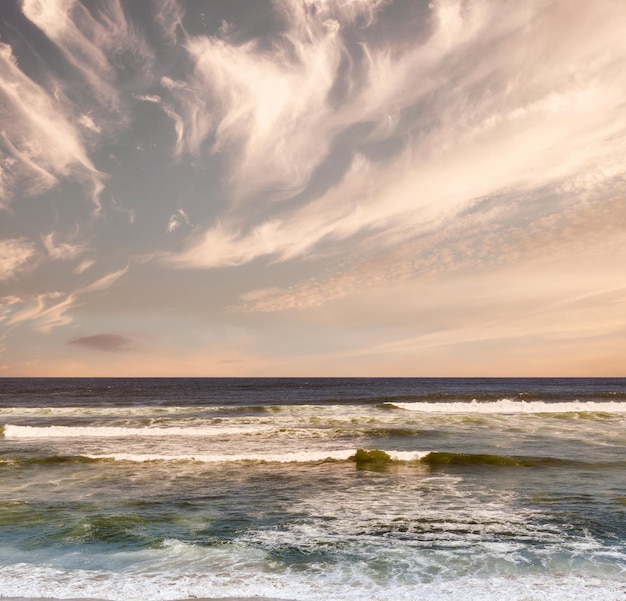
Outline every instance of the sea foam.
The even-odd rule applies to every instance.
[[[105,426],[44,426],[38,427],[7,424],[4,427],[4,438],[71,438],[75,437],[88,438],[146,437],[198,437],[203,438],[213,436],[246,434],[269,430],[273,427],[260,424],[248,426],[225,426],[183,427],[127,427]]]
[[[346,461],[357,453],[357,448],[347,449],[312,450],[296,452],[273,453],[209,454],[186,454],[174,455],[143,453],[126,453],[86,454],[85,457],[96,460],[109,460],[135,462],[168,461],[215,463],[240,462],[289,463],[306,463],[326,461]],[[430,451],[414,451],[410,452],[392,451],[385,451],[393,461],[417,461],[429,455]]]
[[[410,585],[399,583],[383,586],[371,581],[358,582],[351,579],[350,569],[343,574],[336,574],[332,569],[313,579],[292,574],[287,578],[283,575],[262,572],[253,576],[244,569],[240,574],[209,575],[200,573],[190,574],[183,573],[175,577],[155,573],[119,574],[96,571],[76,570],[70,580],[64,571],[45,567],[33,567],[26,564],[5,569],[0,577],[0,587],[8,598],[31,599],[75,599],[79,598],[106,599],[113,601],[165,601],[171,599],[242,599],[290,599],[296,590],[298,601],[326,601],[330,598],[336,601],[430,601],[435,598],[439,601],[465,601],[470,598],[485,601],[527,601],[532,598],[552,601],[623,601],[626,591],[626,585],[621,582],[596,576],[495,576],[491,578],[465,577],[449,581],[439,581]]]
[[[626,413],[626,403],[610,401],[606,402],[585,401],[553,402],[514,400],[505,398],[497,401],[481,402],[474,400],[470,402],[448,402],[444,403],[422,402],[393,403],[392,405],[398,408],[410,411],[417,411],[426,413],[467,414],[526,414],[549,413],[612,413],[621,414]]]

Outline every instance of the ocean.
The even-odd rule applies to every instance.
[[[340,379],[0,379],[0,597],[128,600],[251,597],[312,601],[535,601],[626,601],[626,379]]]

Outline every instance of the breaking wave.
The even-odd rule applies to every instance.
[[[613,401],[600,402],[592,401],[552,402],[516,400],[504,398],[496,401],[481,402],[475,399],[470,402],[448,402],[438,403],[428,402],[394,403],[389,407],[410,411],[416,411],[426,413],[444,413],[483,414],[534,414],[545,413],[554,415],[563,414],[578,415],[584,417],[595,416],[600,417],[615,414],[626,414],[626,403]]]
[[[119,452],[87,453],[83,455],[21,456],[0,456],[0,467],[15,467],[39,464],[59,464],[110,461],[137,463],[163,462],[208,463],[212,464],[229,463],[297,464],[335,462],[352,462],[361,467],[373,466],[377,467],[394,465],[421,466],[439,470],[449,468],[546,468],[554,467],[563,468],[599,468],[626,467],[626,461],[612,461],[594,462],[552,457],[515,456],[484,453],[462,453],[435,451],[399,451],[375,449],[346,448],[342,449],[310,450],[296,452],[240,453],[184,453],[180,454]]]
[[[261,425],[239,426],[172,427],[129,427],[107,426],[45,426],[37,427],[6,424],[4,428],[4,438],[70,438],[74,437],[93,438],[140,437],[204,437],[256,433],[260,431],[272,430],[272,426]]]

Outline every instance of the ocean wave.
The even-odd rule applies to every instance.
[[[192,427],[131,427],[109,426],[26,426],[7,424],[3,428],[4,438],[70,438],[74,437],[89,438],[147,437],[204,437],[244,434],[252,434],[271,430],[272,426],[260,424],[256,424],[248,426],[216,426]]]
[[[62,455],[42,456],[38,457],[28,456],[8,456],[0,457],[0,466],[21,466],[25,465],[101,461],[113,461],[139,463],[160,462],[235,463],[307,463],[355,461],[354,457],[360,449],[352,448],[342,449],[311,450],[292,452],[257,453],[253,452],[236,454],[202,453],[185,453],[177,454],[155,453],[114,452],[98,453],[89,453],[74,456]],[[423,457],[427,455],[429,451],[384,451],[389,457],[391,462],[402,463],[419,461]]]
[[[90,463],[97,460],[81,455],[53,455],[49,456],[0,456],[0,467],[25,467],[31,465],[44,465],[67,464],[75,464]]]
[[[587,462],[567,459],[544,457],[515,456],[492,454],[480,454],[444,452],[431,452],[422,458],[421,462],[433,467],[458,466],[484,466],[507,467],[551,467],[555,466],[562,467],[578,467],[588,465]]]
[[[579,415],[588,417],[594,415],[598,417],[626,413],[626,403],[614,401],[601,402],[591,401],[554,402],[518,400],[506,398],[495,401],[482,402],[475,399],[469,402],[456,402],[434,403],[430,402],[392,403],[391,408],[427,413],[466,414],[566,414]]]
[[[619,577],[611,574],[578,574],[550,572],[543,574],[496,574],[489,578],[471,575],[420,583],[388,580],[383,587],[367,578],[353,579],[354,567],[347,564],[331,566],[313,575],[308,571],[283,573],[276,570],[263,570],[263,560],[255,556],[246,558],[235,570],[185,572],[176,566],[177,555],[173,555],[175,567],[162,572],[116,572],[84,569],[64,570],[49,565],[23,564],[3,568],[0,583],[6,601],[52,600],[85,598],[118,601],[130,599],[158,601],[195,598],[201,601],[210,601],[218,598],[245,601],[259,600],[274,601],[292,598],[292,591],[298,590],[297,598],[303,601],[325,601],[330,598],[336,601],[429,601],[464,601],[469,598],[485,601],[524,601],[530,599],[541,599],[545,601],[623,601],[626,587]]]
[[[39,464],[57,464],[108,461],[136,463],[208,463],[212,464],[229,463],[258,463],[269,464],[341,462],[353,462],[358,468],[375,469],[389,467],[394,465],[421,466],[436,470],[472,468],[585,468],[594,469],[626,467],[626,461],[589,461],[564,458],[505,455],[486,453],[468,453],[424,450],[420,451],[400,451],[376,449],[345,448],[341,449],[319,449],[289,452],[205,453],[181,453],[177,454],[157,453],[123,452],[87,453],[80,455],[22,456],[0,456],[0,466],[15,467]]]
[[[138,462],[169,461],[212,463],[241,462],[270,463],[310,463],[328,461],[349,461],[357,454],[358,449],[350,449],[324,450],[314,450],[295,452],[273,453],[212,454],[183,454],[174,456],[159,454],[124,453],[96,454],[85,455],[90,459]],[[427,455],[429,452],[410,452],[390,451],[386,452],[392,461],[401,462],[416,461]]]
[[[165,425],[165,422],[151,420],[151,426],[110,426],[100,425],[78,426],[51,425],[43,426],[33,426],[12,424],[0,425],[0,435],[8,439],[61,439],[80,438],[84,439],[141,438],[151,437],[200,439],[223,436],[252,435],[271,435],[298,439],[311,438],[343,438],[347,437],[390,438],[408,439],[426,434],[433,436],[436,431],[390,425],[372,426],[377,422],[368,416],[361,420],[330,417],[326,419],[310,418],[305,425],[291,421],[271,420],[251,420],[247,423],[230,425],[220,422],[208,424],[201,419],[192,425]],[[368,423],[365,427],[359,421]]]

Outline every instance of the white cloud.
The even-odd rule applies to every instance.
[[[162,101],[161,97],[157,95],[152,95],[144,94],[146,95],[136,94],[131,95],[137,100],[142,102],[146,102],[154,104],[160,104]]]
[[[0,156],[0,210],[8,208],[12,196],[11,192],[12,180],[8,170],[13,161],[11,158],[3,157]]]
[[[73,321],[66,313],[74,304],[77,297],[73,294],[66,294],[59,292],[49,292],[41,294],[31,298],[20,299],[20,304],[22,308],[14,311],[6,323],[10,326],[15,326],[25,322],[32,322],[35,329],[44,332],[48,332],[55,327],[67,325]]]
[[[171,44],[177,43],[177,30],[182,27],[182,22],[185,12],[183,8],[184,4],[173,0],[160,0],[153,10],[155,11],[155,19],[162,29]]]
[[[56,185],[61,176],[85,182],[91,189],[94,202],[98,203],[98,197],[103,187],[102,180],[104,176],[94,166],[88,156],[79,133],[65,114],[64,108],[41,87],[25,75],[20,69],[8,45],[0,43],[0,97],[3,103],[2,133],[0,137],[0,150],[4,153],[3,169],[9,172],[14,184],[18,180],[29,194],[39,194]]]
[[[14,310],[13,307],[21,302],[21,298],[14,296],[6,296],[1,298],[0,299],[0,322],[6,321]]]
[[[78,122],[81,125],[92,132],[98,134],[102,132],[102,128],[98,126],[90,115],[84,114],[79,117]]]
[[[345,50],[337,19],[350,23],[361,15],[370,23],[382,2],[309,2],[305,5],[295,2],[283,2],[276,5],[288,22],[288,30],[274,40],[270,50],[263,49],[254,41],[237,46],[222,39],[206,37],[188,37],[184,45],[195,65],[193,78],[187,82],[176,82],[167,77],[161,80],[175,100],[168,113],[175,121],[178,136],[177,155],[201,156],[210,142],[212,151],[223,154],[229,169],[233,194],[239,199],[248,199],[252,194],[265,191],[277,198],[284,198],[303,189],[314,170],[328,154],[337,126],[332,105],[329,100]]]
[[[124,268],[106,275],[101,278],[82,288],[76,292],[80,294],[105,290],[114,284],[117,280],[128,272],[129,267],[128,266]]]
[[[186,87],[185,123],[180,143],[189,152],[198,152],[204,140],[215,127],[215,149],[223,151],[232,163],[233,194],[258,192],[277,182],[292,195],[305,185],[312,171],[328,153],[332,137],[359,122],[376,122],[372,137],[402,136],[405,150],[392,159],[374,161],[357,155],[341,181],[300,208],[276,206],[270,216],[252,226],[243,224],[237,205],[216,225],[190,239],[184,251],[164,258],[167,263],[182,267],[211,267],[242,264],[263,256],[281,260],[307,256],[313,251],[333,252],[340,241],[361,235],[386,248],[443,227],[482,199],[506,192],[512,209],[525,213],[522,198],[545,188],[564,191],[572,180],[587,188],[621,182],[626,174],[626,120],[622,106],[626,87],[625,14],[609,1],[570,11],[565,2],[532,5],[511,3],[503,13],[489,2],[460,3],[451,0],[433,3],[431,37],[401,52],[383,48],[366,48],[367,79],[358,83],[349,72],[350,94],[337,110],[332,112],[327,96],[338,78],[337,69],[344,49],[340,30],[331,29],[318,19],[334,3],[321,3],[316,13],[286,2],[289,30],[265,53],[252,42],[237,46],[212,38],[191,38],[186,46],[196,61],[196,87],[212,92],[220,117],[214,124],[207,104],[198,103]],[[553,197],[555,203],[573,203],[577,198]],[[200,113],[191,129],[190,106]]]
[[[145,41],[138,34],[127,20],[119,0],[110,0],[105,4],[89,10],[76,0],[23,0],[22,9],[25,16],[42,30],[59,48],[67,61],[77,69],[93,91],[95,99],[112,110],[119,109],[119,93],[115,85],[116,75],[114,66],[108,56],[116,57],[124,54],[132,56],[142,65],[149,65],[154,58]]]
[[[55,328],[71,324],[74,320],[69,313],[84,295],[105,290],[112,286],[121,277],[128,272],[128,267],[108,274],[83,287],[71,292],[52,291],[28,296],[10,296],[0,299],[0,320],[10,329],[25,323],[30,323],[37,331],[48,332]]]
[[[189,225],[190,223],[189,218],[185,211],[179,208],[170,218],[166,230],[169,234],[179,228],[182,224]]]
[[[28,183],[28,191],[32,194],[41,193],[55,185],[60,177],[82,181],[88,186],[96,215],[101,210],[100,198],[106,176],[96,169],[87,154],[84,141],[94,143],[103,135],[128,124],[128,116],[124,113],[118,74],[123,71],[126,77],[132,69],[138,88],[151,84],[154,55],[145,40],[126,17],[120,0],[112,0],[88,7],[76,0],[23,0],[21,6],[24,16],[34,24],[54,43],[74,72],[57,78],[54,68],[46,73],[44,89],[28,79],[18,68],[8,46],[2,47],[3,70],[0,74],[3,86],[0,90],[9,98],[11,127],[6,130],[8,154],[19,159],[21,166],[19,177]]]
[[[571,5],[568,1],[433,0],[429,5],[398,2],[388,13],[383,0],[274,0],[274,17],[254,24],[253,33],[225,23],[213,37],[190,35],[183,27],[185,3],[171,0],[154,3],[141,14],[116,0],[89,5],[75,0],[23,0],[23,12],[55,45],[56,62],[38,54],[39,43],[26,50],[0,45],[0,208],[24,225],[0,244],[0,279],[11,281],[48,258],[74,263],[55,266],[55,286],[6,299],[0,314],[4,327],[30,326],[46,331],[71,323],[78,305],[109,289],[127,273],[129,267],[104,275],[93,266],[145,248],[147,237],[173,233],[166,246],[178,251],[153,255],[172,268],[191,269],[274,263],[262,272],[250,268],[228,271],[229,282],[203,311],[237,302],[227,296],[246,287],[237,274],[254,274],[248,281],[260,289],[243,294],[227,318],[255,324],[279,319],[327,321],[335,330],[343,323],[378,324],[380,339],[371,334],[372,349],[395,356],[417,352],[422,344],[440,348],[457,340],[537,335],[552,322],[551,336],[562,336],[557,307],[507,325],[520,307],[515,298],[544,304],[567,302],[546,284],[562,277],[568,298],[599,298],[623,264],[626,167],[626,37],[626,15],[616,0]],[[73,237],[66,217],[79,220],[77,182],[98,206],[106,177],[93,164],[109,155],[117,199],[104,196],[109,219],[79,224]],[[566,306],[568,319],[580,318],[579,333],[597,327],[608,333],[619,325],[624,296],[614,298],[604,317],[594,308]],[[125,14],[139,27],[151,16],[150,41],[166,35],[169,46],[159,48],[159,62]],[[475,286],[499,287],[508,272],[507,288],[489,306]],[[165,138],[180,166],[161,164]],[[416,18],[387,37],[398,17]],[[138,267],[137,279],[145,277],[147,297],[152,271]],[[101,237],[91,249],[82,241],[84,232]],[[55,189],[42,203],[23,198]],[[423,331],[404,331],[405,324],[428,322]],[[181,195],[167,208],[162,204],[173,188]],[[576,273],[574,268],[588,255],[597,259]],[[549,277],[535,278],[529,269],[534,265]],[[268,23],[272,32],[250,41]],[[194,280],[187,274],[177,274],[179,283]],[[166,136],[158,117],[174,130]],[[513,286],[516,276],[531,292]],[[101,156],[90,151],[102,139]],[[21,237],[27,226],[35,243]],[[546,268],[542,254],[556,261]],[[185,308],[201,303],[188,297]],[[294,310],[278,317],[267,313]]]
[[[50,258],[54,260],[70,260],[74,259],[86,251],[86,245],[79,243],[63,242],[57,241],[58,235],[56,232],[52,232],[42,237],[43,243]]]
[[[9,239],[0,240],[0,281],[10,279],[14,277],[31,263],[36,254],[36,250],[33,243],[23,238]]]
[[[75,268],[74,273],[76,274],[80,274],[86,271],[92,267],[95,263],[95,259],[85,259]]]
[[[496,298],[503,287],[512,297],[523,298],[521,290],[513,289],[514,280],[507,272],[519,273],[525,265],[524,284],[532,292],[530,273],[536,270],[538,280],[545,271],[554,274],[546,280],[582,289],[592,281],[597,289],[608,286],[615,278],[614,266],[619,265],[626,245],[626,200],[621,197],[604,200],[601,205],[576,205],[528,222],[521,220],[513,208],[495,207],[488,218],[478,212],[461,220],[452,220],[440,228],[399,245],[385,249],[373,248],[371,243],[362,244],[353,257],[336,263],[332,269],[283,288],[276,287],[253,290],[241,295],[240,303],[230,308],[235,312],[275,312],[295,309],[304,310],[336,304],[342,298],[351,303],[368,295],[376,296],[380,290],[390,291],[387,303],[379,302],[379,306],[394,306],[396,314],[405,298],[418,307],[415,299],[421,296],[420,289],[427,290],[431,299],[436,289],[444,289],[443,295],[453,304],[458,302],[458,294],[450,294],[449,285],[441,283],[461,279],[460,289],[467,287],[468,303],[470,290],[483,288]],[[472,286],[465,279],[469,273],[477,280],[488,278],[488,273],[495,273],[492,283]],[[373,322],[375,313],[385,313],[376,307],[366,321]],[[606,257],[612,258],[602,269],[598,266]],[[550,294],[556,297],[558,290],[551,289]],[[414,286],[414,295],[405,292]],[[504,277],[513,280],[504,285]],[[594,261],[591,267],[586,264],[590,260]],[[543,280],[540,288],[546,290]]]

